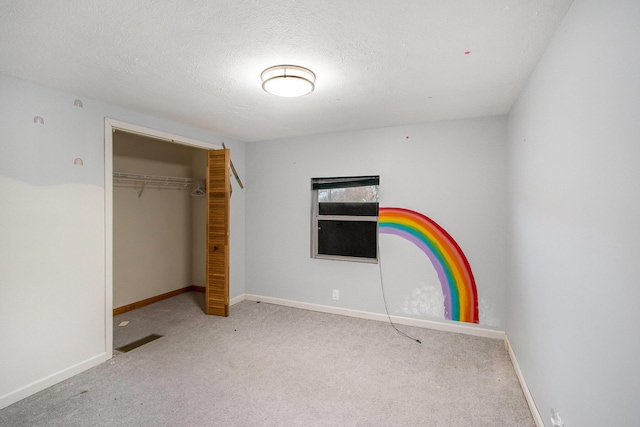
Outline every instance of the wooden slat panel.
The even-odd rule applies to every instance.
[[[207,211],[207,268],[205,298],[205,313],[228,317],[229,293],[229,220],[230,210],[229,206],[230,192],[230,154],[228,149],[222,150],[212,150],[208,152]]]

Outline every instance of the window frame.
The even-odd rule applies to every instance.
[[[378,250],[379,238],[378,227],[379,195],[376,195],[376,215],[330,215],[320,214],[318,195],[319,191],[326,188],[314,188],[319,182],[328,183],[334,183],[331,188],[342,188],[363,187],[375,185],[379,189],[379,175],[370,175],[368,176],[324,178],[311,178],[311,188],[312,192],[311,203],[311,258],[369,263],[378,264]],[[318,234],[319,226],[319,221],[344,221],[375,222],[375,258],[357,256],[325,254],[319,253],[318,248],[319,238]],[[363,182],[363,185],[353,185],[357,182]],[[340,186],[340,183],[348,183],[348,185]]]

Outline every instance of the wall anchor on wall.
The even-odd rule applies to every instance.
[[[40,124],[44,125],[44,121],[43,118],[39,116],[35,116],[33,120],[33,123]]]

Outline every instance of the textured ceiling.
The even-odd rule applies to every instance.
[[[161,0],[85,0],[45,1],[7,0],[0,2],[0,72],[90,98],[208,129],[246,142],[312,134],[507,113],[568,8],[572,0],[313,0]],[[278,98],[261,90],[260,72],[267,67],[285,63],[306,66],[317,74],[315,93],[299,98]]]

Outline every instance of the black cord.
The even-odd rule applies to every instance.
[[[421,344],[423,343],[420,340],[413,337],[398,329],[396,325],[393,322],[390,316],[388,309],[387,304],[384,287],[383,280],[381,261],[381,257],[379,245],[379,241],[378,243],[377,251],[378,259],[379,273],[381,288],[385,309],[389,322],[399,335]]]

